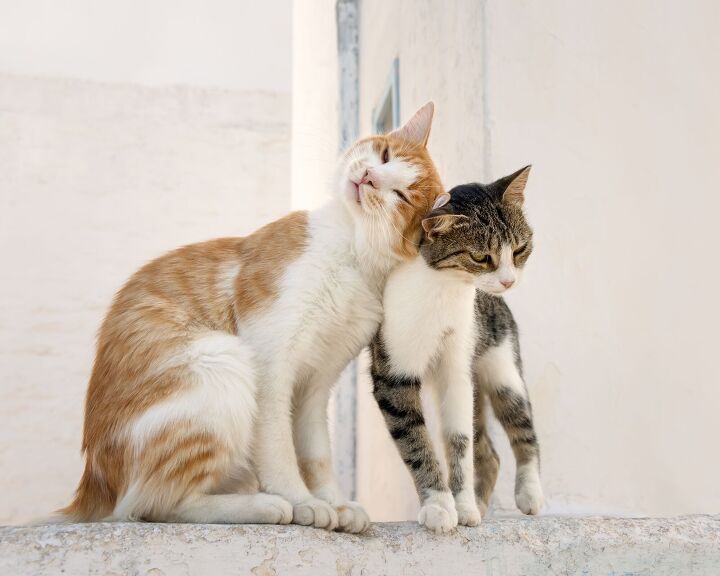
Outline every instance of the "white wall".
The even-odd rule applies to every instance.
[[[318,207],[329,198],[339,147],[339,88],[335,0],[314,0],[310,2],[295,2],[293,6],[292,148],[292,197],[293,209],[308,209]]]
[[[384,86],[392,58],[400,57],[401,114],[404,118],[425,100],[434,99],[438,108],[429,146],[447,186],[502,176],[532,161],[527,210],[538,240],[523,283],[509,299],[520,324],[527,376],[542,448],[544,482],[551,512],[609,512],[656,515],[720,511],[720,464],[711,454],[720,429],[715,413],[720,401],[720,383],[715,367],[716,326],[720,320],[720,277],[714,264],[715,220],[720,207],[712,168],[720,156],[719,41],[716,31],[720,10],[711,0],[618,3],[499,1],[428,2],[363,0],[361,19],[361,132],[368,133],[372,109]],[[413,518],[417,505],[411,483],[383,425],[366,381],[360,391],[359,496],[375,520]],[[512,510],[512,455],[500,434],[502,469],[496,506]]]
[[[720,205],[712,170],[720,155],[720,70],[718,66],[720,6],[711,0],[696,0],[686,3],[647,1],[623,3],[573,2],[489,2],[489,121],[492,127],[491,169],[496,177],[530,160],[535,164],[528,194],[528,210],[539,239],[525,283],[511,301],[523,328],[525,359],[543,445],[545,484],[555,507],[662,514],[720,511],[720,462],[712,456],[719,431],[720,380],[716,367],[717,326],[720,321],[720,278],[714,258],[716,219]]]
[[[82,469],[80,451],[84,395],[93,358],[95,335],[115,290],[144,262],[180,245],[220,236],[245,234],[290,210],[290,32],[287,0],[270,3],[224,3],[128,2],[115,4],[87,2],[42,3],[34,0],[22,3],[0,2],[0,259],[3,263],[0,279],[0,524],[20,522],[47,514],[70,500]]]
[[[65,77],[140,84],[180,84],[210,86],[239,90],[258,90],[289,93],[291,80],[291,0],[275,0],[259,2],[248,0],[126,0],[120,2],[100,2],[93,0],[22,0],[0,0],[0,72],[45,77]]]

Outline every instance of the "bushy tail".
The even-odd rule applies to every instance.
[[[93,472],[89,456],[86,462],[84,471],[72,503],[56,512],[56,522],[85,522],[98,521],[108,518],[113,511],[116,501],[116,496],[105,481],[97,474]]]

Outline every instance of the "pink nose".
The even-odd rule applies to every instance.
[[[510,288],[514,283],[514,280],[506,280],[500,282],[506,289]]]
[[[374,188],[376,187],[375,184],[376,176],[372,173],[371,169],[368,169],[363,177],[360,182],[360,184],[368,184]]]

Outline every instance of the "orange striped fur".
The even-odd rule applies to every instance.
[[[153,261],[138,271],[118,293],[99,333],[96,358],[87,393],[83,443],[86,465],[75,500],[61,512],[76,520],[99,520],[111,514],[119,498],[127,490],[133,468],[142,468],[149,481],[162,491],[169,487],[173,495],[181,497],[196,487],[212,487],[219,483],[222,467],[214,464],[227,458],[228,448],[217,438],[188,429],[186,436],[179,424],[153,438],[140,455],[133,455],[122,433],[134,417],[184,388],[190,381],[186,366],[172,367],[158,373],[157,365],[190,342],[194,336],[212,330],[235,334],[237,319],[247,316],[274,299],[277,278],[285,266],[302,252],[306,239],[307,213],[295,212],[262,228],[246,238],[226,238],[183,247]],[[230,281],[221,277],[226,270],[236,271]]]

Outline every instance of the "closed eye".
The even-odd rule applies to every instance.
[[[402,200],[406,203],[410,205],[412,205],[412,204],[406,196],[406,195],[401,192],[400,190],[394,189],[393,192]]]
[[[390,148],[386,147],[383,152],[382,157],[382,163],[384,164],[388,162],[389,160],[389,149]]]

